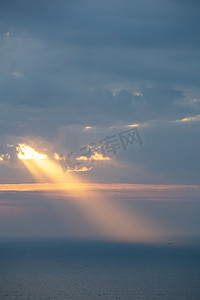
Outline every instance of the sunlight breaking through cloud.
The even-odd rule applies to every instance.
[[[21,144],[18,145],[20,146],[16,148],[16,149],[18,153],[18,157],[19,159],[28,160],[42,160],[47,158],[47,155],[36,152],[33,148],[27,145]]]

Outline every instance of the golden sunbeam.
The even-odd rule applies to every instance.
[[[147,239],[152,239],[152,233],[160,233],[158,228],[140,216],[135,212],[129,212],[122,209],[111,203],[109,199],[101,198],[100,197],[97,192],[87,190],[88,182],[81,182],[79,178],[75,174],[67,173],[64,174],[57,163],[49,160],[34,161],[40,169],[47,172],[47,176],[54,182],[58,184],[65,182],[65,189],[59,191],[61,195],[73,197],[82,213],[103,231],[103,235],[111,239],[118,240],[131,241]]]
[[[104,238],[108,238],[112,240],[127,241],[145,241],[149,240],[152,241],[153,235],[159,236],[160,230],[148,220],[143,218],[136,212],[125,211],[122,207],[118,207],[116,203],[115,204],[111,203],[111,200],[100,197],[97,192],[88,190],[88,183],[82,181],[74,174],[68,172],[63,173],[59,165],[46,157],[44,159],[43,154],[39,154],[33,149],[30,150],[28,146],[22,148],[25,153],[23,153],[24,157],[23,161],[30,172],[38,179],[42,178],[42,174],[49,178],[50,182],[56,184],[60,196],[67,198],[76,203],[78,208],[96,228],[100,230]],[[32,157],[30,162],[28,157]],[[21,154],[19,158],[21,159]]]
[[[46,174],[43,172],[40,171],[42,170],[39,170],[34,162],[34,160],[30,160],[26,159],[27,160],[23,160],[23,162],[29,171],[37,181],[40,180],[38,181],[42,181],[46,178],[47,178]]]

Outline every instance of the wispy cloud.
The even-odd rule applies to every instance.
[[[159,201],[157,200],[167,201],[171,201],[175,199],[179,199],[181,201],[189,200],[192,195],[198,197],[200,190],[200,185],[166,185],[144,184],[136,184],[114,183],[110,184],[92,183],[84,183],[84,190],[93,191],[99,191],[112,194],[113,192],[118,193],[127,197],[131,198],[135,200],[152,200]],[[5,192],[19,191],[23,192],[28,191],[39,191],[43,192],[65,190],[67,185],[64,183],[54,183],[37,183],[15,184],[0,184],[0,192]],[[82,184],[74,183],[70,183],[69,189],[76,190],[82,186]],[[171,197],[173,193],[174,197]]]
[[[199,115],[188,117],[182,118],[181,120],[177,120],[174,122],[196,122],[200,121],[200,113]]]
[[[18,79],[22,78],[25,76],[20,72],[12,72],[11,75]]]

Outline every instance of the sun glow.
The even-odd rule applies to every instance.
[[[17,146],[18,156],[19,159],[28,160],[42,160],[47,158],[47,155],[36,152],[33,148],[27,145],[21,144],[20,143],[18,148]]]

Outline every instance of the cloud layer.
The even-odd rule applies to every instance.
[[[120,152],[117,158],[120,166],[124,165],[116,176],[118,181],[129,180],[137,180],[146,183],[154,182],[197,183],[199,164],[199,144],[198,137],[200,107],[199,70],[199,1],[160,0],[124,1],[119,0],[87,1],[30,1],[16,0],[11,3],[3,0],[0,5],[0,64],[1,68],[0,83],[0,131],[1,145],[40,140],[44,144],[53,145],[56,151],[76,151],[83,145],[120,131],[127,125],[138,123],[144,143],[143,148],[131,150],[124,153]],[[109,166],[108,173],[102,173],[102,168],[92,173],[96,180],[106,179],[116,166]],[[85,126],[94,128],[94,130],[83,133]],[[1,182],[5,181],[5,175],[1,172]],[[1,150],[1,155],[6,155],[6,151]],[[127,162],[132,167],[127,170]],[[112,182],[117,179],[109,176]],[[176,122],[184,119],[188,122]],[[2,163],[0,168],[6,168]],[[115,132],[109,128],[116,128]],[[42,143],[36,143],[38,147]]]

